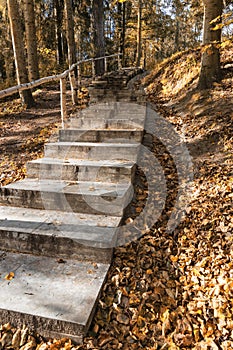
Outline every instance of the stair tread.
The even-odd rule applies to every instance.
[[[29,190],[44,192],[42,191],[50,192],[63,193],[87,195],[98,196],[110,195],[117,192],[118,196],[124,195],[125,192],[130,188],[131,188],[131,184],[127,183],[118,183],[120,184],[97,182],[77,181],[53,180],[33,179],[29,178],[25,178],[25,179],[12,183],[2,187],[4,189],[11,189],[22,190],[31,191]]]
[[[135,148],[139,146],[140,144],[140,143],[133,141],[127,143],[103,142],[99,143],[95,142],[74,142],[66,141],[68,142],[62,141],[60,142],[53,142],[46,144],[49,146],[76,146],[95,147],[104,148],[104,147],[108,148],[109,147],[116,147],[123,146],[126,148]]]
[[[73,222],[71,225],[68,221],[62,222],[57,221],[51,222],[37,222],[22,220],[4,219],[6,220],[0,220],[0,231],[4,231],[11,232],[28,234],[33,235],[38,235],[53,236],[55,240],[55,238],[60,237],[69,239],[74,240],[81,244],[86,244],[89,246],[108,247],[113,246],[113,242],[116,232],[116,227],[101,227],[99,226],[95,227],[84,223],[82,224]]]
[[[45,331],[51,331],[65,334],[76,335],[80,332],[84,333],[90,321],[90,318],[101,288],[109,268],[109,264],[98,263],[94,267],[92,263],[73,260],[67,260],[63,263],[59,263],[55,258],[34,256],[28,254],[12,253],[0,251],[0,274],[1,278],[0,291],[0,314],[8,311],[15,322],[22,322],[25,314],[27,318],[27,323],[33,327],[36,324]],[[3,277],[14,271],[15,276],[12,280],[8,280]]]
[[[98,160],[86,159],[88,160],[82,159],[68,158],[64,159],[66,160],[57,158],[43,157],[45,158],[41,158],[30,161],[30,163],[39,163],[52,164],[67,165],[86,166],[107,167],[121,167],[128,168],[132,167],[135,163],[131,161],[119,160],[110,160],[112,159],[106,160]]]
[[[15,220],[31,222],[42,222],[46,223],[61,222],[80,225],[85,225],[103,227],[109,226],[110,227],[117,227],[119,224],[121,219],[116,216],[103,215],[89,214],[76,213],[66,212],[62,212],[54,210],[48,210],[18,207],[0,206],[0,220],[4,220],[6,219],[11,220]]]

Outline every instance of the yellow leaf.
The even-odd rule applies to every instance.
[[[170,258],[171,261],[173,262],[177,262],[178,260],[178,256],[171,255]]]
[[[5,279],[8,280],[12,280],[15,276],[14,272],[11,272],[5,276]]]

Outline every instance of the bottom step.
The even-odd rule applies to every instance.
[[[86,334],[96,305],[101,288],[109,268],[109,264],[94,264],[87,262],[80,262],[72,260],[63,261],[52,258],[34,256],[26,254],[8,253],[0,250],[0,318],[2,323],[9,322],[16,326],[22,327],[23,323],[33,330],[48,338],[53,337],[59,338],[64,337],[69,337],[79,344]],[[14,278],[7,278],[12,271],[14,274]]]

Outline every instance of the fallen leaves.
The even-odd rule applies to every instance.
[[[15,277],[15,273],[13,272],[11,272],[7,274],[4,278],[9,281],[13,279]]]
[[[233,237],[232,200],[233,196],[232,161],[232,87],[232,77],[222,82],[222,91],[220,86],[203,96],[199,93],[193,94],[189,101],[180,101],[171,109],[157,103],[158,111],[168,119],[180,133],[184,133],[194,162],[195,178],[191,201],[186,211],[186,216],[172,234],[166,233],[166,225],[173,208],[177,193],[178,181],[173,161],[159,140],[153,140],[153,152],[163,168],[167,182],[167,197],[165,209],[156,223],[151,229],[146,228],[143,236],[127,245],[116,249],[112,265],[107,278],[89,334],[84,340],[84,345],[74,346],[67,340],[60,341],[56,340],[47,341],[36,338],[38,350],[54,349],[105,350],[119,349],[124,350],[170,350],[191,349],[198,350],[233,349]],[[126,223],[131,224],[144,207],[148,196],[145,176],[137,168],[137,180],[135,197],[130,215],[126,219]],[[14,341],[17,349],[21,335],[20,330],[12,330],[5,326],[1,328],[0,341],[6,347]],[[160,77],[158,73],[154,86],[150,86],[152,94]],[[171,97],[168,88],[164,90],[167,99]],[[93,269],[86,273],[93,273],[96,268],[93,264]],[[160,102],[155,95],[152,95],[156,102]],[[176,86],[175,77],[172,85]],[[179,54],[176,59],[182,59]]]

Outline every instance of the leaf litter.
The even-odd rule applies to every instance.
[[[77,349],[81,350],[94,349],[150,350],[161,349],[173,350],[184,349],[221,349],[225,350],[233,349],[233,231],[232,188],[233,184],[232,163],[232,133],[233,129],[232,100],[233,84],[231,71],[225,69],[223,82],[206,93],[201,93],[191,88],[185,94],[178,91],[176,95],[169,96],[169,88],[155,92],[156,79],[161,79],[163,72],[154,78],[147,90],[148,99],[156,104],[158,112],[173,124],[179,134],[185,134],[185,139],[194,163],[194,182],[192,198],[187,209],[185,217],[173,233],[167,233],[166,228],[176,197],[178,184],[176,171],[171,157],[158,140],[154,139],[151,148],[164,169],[168,190],[165,208],[156,223],[141,238],[121,247],[115,249],[113,262],[103,289],[89,333],[82,345],[76,346],[68,339],[57,340],[53,339],[47,340],[24,329],[17,329],[8,324],[1,327],[0,334],[0,343],[3,348],[26,349]],[[136,193],[132,209],[125,221],[131,222],[139,213],[139,208],[143,209],[147,198],[147,183],[144,175],[138,168],[137,173]],[[169,63],[171,75],[178,70],[180,62]],[[165,77],[164,84],[169,84],[169,77]],[[21,339],[24,331],[24,340]]]

